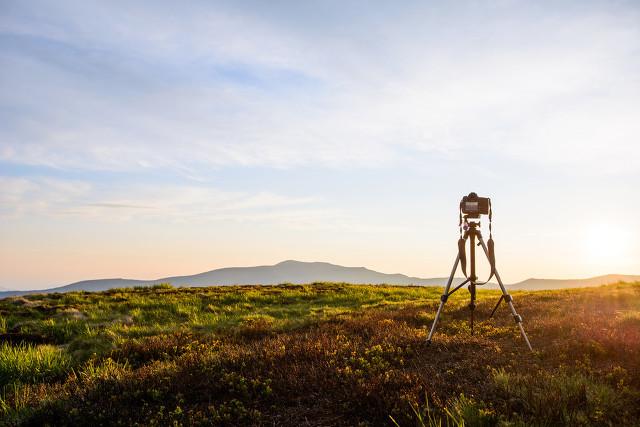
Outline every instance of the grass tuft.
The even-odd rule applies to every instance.
[[[66,352],[52,345],[33,345],[27,344],[11,345],[3,342],[0,346],[0,387],[14,382],[31,383],[60,379],[71,369],[71,359]]]

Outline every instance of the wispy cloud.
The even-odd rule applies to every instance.
[[[154,209],[154,206],[146,206],[130,204],[114,203],[106,203],[88,203],[87,206],[92,207],[104,208],[123,209]]]
[[[161,187],[150,185],[110,186],[106,188],[83,182],[46,178],[22,178],[0,177],[0,217],[7,219],[42,217],[59,218],[67,217],[102,222],[124,221],[129,222],[157,220],[164,224],[187,222],[207,224],[219,222],[246,223],[266,223],[291,229],[336,230],[355,232],[385,232],[401,230],[403,227],[376,224],[348,214],[340,208],[328,206],[316,197],[289,197],[266,192],[253,193],[224,191],[203,186],[174,185]]]
[[[11,217],[27,215],[53,213],[78,200],[89,196],[91,188],[90,184],[78,181],[60,180],[45,178],[40,179],[7,177],[0,177],[0,215],[7,217]]]
[[[310,11],[279,9],[280,15],[270,15],[257,5],[252,14],[223,3],[214,8],[197,2],[179,10],[162,2],[153,7],[130,5],[55,2],[35,8],[14,3],[3,17],[2,96],[4,127],[0,137],[0,160],[60,167],[118,170],[145,168],[195,169],[231,165],[365,167],[400,163],[408,156],[448,153],[459,155],[477,147],[526,162],[594,167],[604,162],[634,169],[628,158],[640,158],[635,142],[640,134],[635,114],[640,86],[638,81],[640,37],[636,8],[602,11],[595,6],[578,15],[569,7],[536,21],[541,12],[531,5],[507,4],[469,16],[441,6],[411,6],[383,16],[367,15],[348,22],[336,12],[318,8],[327,15],[322,28],[299,24],[311,19]]]

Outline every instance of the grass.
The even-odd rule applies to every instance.
[[[509,408],[527,414],[541,424],[550,425],[576,425],[605,424],[611,413],[625,413],[629,390],[616,385],[601,381],[596,377],[583,372],[574,372],[561,370],[557,372],[548,372],[541,370],[531,374],[510,374],[503,371],[496,372],[494,378],[499,390],[513,401]]]
[[[38,295],[0,300],[2,342],[0,349],[0,425],[398,425],[403,426],[640,425],[640,284],[621,284],[589,289],[514,293],[514,299],[536,351],[529,353],[505,307],[491,320],[479,320],[475,336],[469,335],[466,293],[460,292],[450,299],[432,345],[426,346],[426,336],[439,301],[440,288],[333,284],[319,283],[310,285],[244,286],[176,289],[166,285],[150,288],[118,289],[105,292]],[[481,291],[476,318],[486,319],[498,295],[495,291]]]
[[[66,352],[52,345],[32,345],[26,344],[12,345],[5,343],[0,343],[0,387],[18,382],[25,383],[33,383],[43,381],[50,381],[62,377],[69,369],[71,365],[71,358]]]

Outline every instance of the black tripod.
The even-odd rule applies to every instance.
[[[492,317],[503,300],[507,303],[525,341],[530,350],[533,351],[532,347],[522,325],[522,317],[518,315],[513,304],[513,300],[511,296],[507,291],[498,273],[495,269],[495,261],[493,255],[493,251],[488,249],[479,230],[480,222],[468,221],[468,216],[465,216],[465,231],[464,235],[459,242],[459,251],[445,289],[428,337],[427,342],[430,343],[443,308],[449,296],[466,284],[469,284],[468,288],[470,293],[470,321],[471,333],[473,336],[475,303],[476,297],[476,286],[482,285],[486,283],[479,283],[476,275],[475,254],[475,245],[482,246],[483,249],[492,266],[492,276],[494,274],[502,291],[502,294],[491,314],[490,318]],[[466,258],[464,254],[464,249],[468,239],[470,242],[470,274],[465,280],[450,291],[453,280],[459,264],[461,262],[463,271],[466,276]],[[492,242],[490,238],[490,245],[492,250]],[[476,238],[479,242],[476,244]]]

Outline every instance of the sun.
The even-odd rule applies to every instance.
[[[628,253],[630,244],[630,239],[627,231],[621,226],[608,223],[594,224],[588,227],[584,235],[584,249],[586,254],[592,261],[602,265],[607,265],[616,264],[616,261],[626,257]]]

